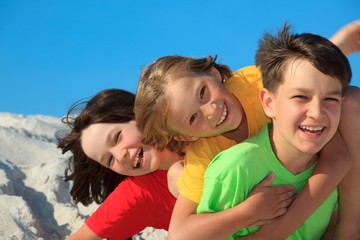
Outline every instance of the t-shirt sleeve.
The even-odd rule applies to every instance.
[[[204,175],[208,165],[215,156],[221,151],[235,144],[235,141],[229,140],[222,136],[218,136],[216,137],[206,138],[202,138],[192,143],[187,147],[186,151],[184,171],[178,181],[178,185],[180,190],[181,195],[196,203],[199,203],[203,191],[204,181]]]
[[[204,178],[204,191],[197,209],[197,213],[207,213],[223,211],[223,210],[231,208],[245,200],[248,194],[249,190],[247,186],[248,185],[243,168],[238,158],[233,156],[232,151],[225,151],[216,156],[207,169]]]
[[[107,198],[101,206],[97,209],[95,213],[86,220],[87,226],[99,236],[103,238],[118,239],[124,239],[132,236],[138,233],[148,226],[153,225],[148,218],[144,216],[148,211],[146,195],[142,194],[143,190],[131,181],[131,177],[119,184],[119,185]]]
[[[207,213],[218,212],[226,209],[231,207],[230,204],[234,194],[234,189],[228,187],[228,182],[223,180],[222,176],[224,172],[216,166],[224,160],[220,159],[217,159],[216,163],[210,165],[206,172],[204,184],[203,194],[197,209],[197,213]],[[230,170],[229,174],[233,173]],[[234,182],[237,179],[233,178]],[[227,177],[232,178],[230,175]]]
[[[204,193],[199,204],[197,209],[197,213],[209,213],[218,212],[219,210],[219,200],[223,198],[224,192],[221,190],[223,189],[222,185],[222,181],[218,180],[217,178],[211,177],[212,178],[207,178],[204,187]]]
[[[181,195],[196,203],[198,203],[202,194],[204,181],[203,177],[206,169],[199,163],[195,163],[191,162],[186,165],[183,172],[180,177],[177,183],[179,187]]]

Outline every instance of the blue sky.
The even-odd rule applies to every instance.
[[[102,89],[109,88],[122,88],[135,93],[139,74],[142,68],[159,57],[174,54],[198,57],[217,54],[221,63],[229,65],[233,71],[243,66],[253,64],[258,41],[265,31],[276,32],[285,21],[291,23],[296,32],[312,32],[328,37],[345,24],[360,18],[360,0],[329,0],[325,1],[307,0],[298,1],[270,0],[249,1],[231,0],[208,0],[204,1],[186,0],[173,1],[165,0],[140,1],[132,0],[105,1],[49,0],[20,1],[0,0],[0,112],[8,112],[27,115],[40,114],[61,117],[66,113],[71,104],[83,98],[92,96]],[[353,70],[353,85],[360,86],[360,53],[349,57]]]

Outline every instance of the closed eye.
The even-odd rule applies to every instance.
[[[115,145],[120,141],[121,131],[118,131],[115,135],[114,137],[113,144],[114,145]],[[112,167],[111,166],[114,160],[114,158],[112,154],[111,155],[108,161],[108,167]]]
[[[341,98],[331,97],[327,97],[329,98],[324,99],[328,101],[341,102]]]
[[[116,133],[115,138],[115,144],[117,144],[120,138],[121,132],[122,131],[120,131]]]
[[[192,123],[196,120],[197,114],[196,112],[195,114],[194,114],[190,117],[189,124],[192,125]]]
[[[111,167],[113,160],[114,159],[112,155],[111,155],[108,161],[108,166],[106,167]]]
[[[302,95],[296,95],[291,98],[301,99],[305,99],[304,100],[308,99],[306,96]]]
[[[200,99],[202,100],[203,99],[205,94],[206,86],[203,86],[200,90]]]

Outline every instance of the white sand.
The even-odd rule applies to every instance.
[[[67,159],[68,155],[62,155],[56,144],[56,132],[65,127],[58,118],[40,115],[30,116],[18,115],[7,113],[0,113],[0,239],[24,239],[28,240],[37,239],[64,239],[79,228],[87,217],[98,207],[94,204],[89,207],[73,204],[70,197],[70,184],[63,181],[64,171],[68,163]],[[166,239],[166,231],[148,228],[134,238],[154,240]]]

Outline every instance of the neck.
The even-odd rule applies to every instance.
[[[308,154],[300,151],[294,147],[292,146],[284,147],[283,144],[280,144],[275,141],[274,142],[273,129],[271,129],[270,134],[270,140],[272,149],[278,160],[286,169],[295,175],[296,175],[303,172],[312,166],[318,159],[318,154]]]
[[[161,163],[159,167],[160,170],[168,170],[172,164],[173,165],[176,162],[180,160],[183,160],[184,157],[174,152],[172,152],[166,149],[165,148],[162,152],[161,150],[161,155],[158,157],[161,157]]]
[[[298,155],[302,153],[297,153],[295,154],[276,154],[277,157],[280,163],[290,172],[295,175],[299,174],[305,171],[311,167],[318,160],[318,156],[317,154],[313,155],[309,155],[298,157],[300,156]],[[281,155],[286,155],[284,156],[279,156]]]
[[[249,137],[249,133],[247,121],[245,114],[243,114],[244,117],[241,122],[237,128],[231,131],[224,133],[223,136],[225,136],[227,138],[237,142],[238,143],[242,142],[243,141]]]

